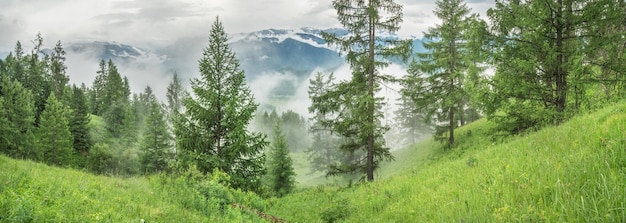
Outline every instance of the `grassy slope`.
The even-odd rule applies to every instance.
[[[222,211],[214,199],[208,201],[190,188],[174,181],[169,181],[165,186],[161,184],[163,179],[156,177],[118,178],[93,175],[74,170],[51,167],[39,163],[11,159],[0,155],[0,222],[139,222],[144,219],[148,222],[244,222],[263,221],[253,214],[229,207]],[[254,197],[245,195],[240,197]]]
[[[503,143],[493,143],[490,133],[491,124],[483,120],[457,130],[459,148],[451,151],[442,152],[438,145],[431,141],[424,141],[396,155],[398,162],[382,169],[381,175],[392,172],[391,168],[402,168],[399,174],[373,183],[344,189],[322,188],[307,189],[287,196],[274,202],[269,213],[294,221],[315,222],[324,220],[341,219],[350,222],[499,222],[523,221],[574,222],[626,222],[626,104],[621,104],[603,109],[589,115],[577,117],[558,127],[548,127],[535,133],[509,138]],[[408,161],[413,154],[417,157],[415,162]]]
[[[306,222],[339,219],[351,222],[412,222],[437,221],[493,222],[528,221],[569,222],[573,221],[622,222],[626,219],[626,104],[606,108],[592,114],[578,117],[558,127],[549,127],[535,133],[507,139],[505,143],[492,143],[491,124],[484,119],[457,130],[459,149],[443,152],[438,143],[427,140],[395,153],[397,161],[385,164],[378,174],[386,178],[373,183],[345,188],[320,187],[301,190],[284,198],[261,201],[253,196],[234,195],[247,199],[243,204],[254,206],[276,216],[293,221]],[[220,212],[218,206],[193,193],[186,195],[187,187],[164,187],[158,178],[116,178],[95,176],[78,171],[50,167],[28,161],[15,160],[0,156],[0,221],[69,222],[99,221],[108,222],[136,222],[143,218],[147,221],[175,222],[260,221],[255,215],[234,209]]]

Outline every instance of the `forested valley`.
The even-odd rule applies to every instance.
[[[246,75],[228,42],[227,28],[217,16],[207,33],[208,41],[198,62],[198,76],[184,81],[175,72],[168,85],[166,95],[156,95],[148,85],[143,92],[131,92],[129,80],[112,60],[101,60],[92,83],[70,84],[62,41],[47,50],[42,33],[35,36],[32,49],[17,41],[13,52],[0,60],[0,217],[0,222],[93,221],[292,222],[447,221],[478,222],[540,221],[557,222],[626,222],[626,2],[618,0],[576,1],[567,0],[497,1],[484,18],[473,13],[463,0],[437,0],[434,13],[440,21],[423,34],[425,52],[414,53],[410,40],[385,38],[384,34],[397,32],[408,9],[392,0],[333,0],[338,21],[349,34],[321,33],[328,46],[336,48],[351,68],[348,80],[337,80],[334,73],[317,72],[309,78],[308,95],[311,101],[307,115],[288,110],[261,109],[246,80]],[[380,92],[389,85],[398,85],[399,100],[390,102]],[[383,72],[391,63],[401,63],[408,73],[404,77]],[[390,103],[396,105],[393,122],[382,121],[388,114],[382,109]],[[390,150],[390,144],[403,146]]]

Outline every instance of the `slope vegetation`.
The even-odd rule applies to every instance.
[[[491,123],[483,119],[458,130],[458,148],[444,151],[437,142],[427,140],[395,153],[398,161],[384,165],[378,174],[387,177],[374,183],[352,185],[348,187],[320,187],[305,188],[282,198],[261,199],[256,195],[230,189],[219,183],[227,181],[227,176],[218,172],[205,177],[192,168],[177,178],[164,175],[148,177],[121,178],[96,176],[75,170],[62,169],[28,161],[15,160],[0,155],[0,222],[139,222],[143,219],[148,222],[259,222],[283,219],[294,222],[510,222],[518,221],[531,222],[626,222],[626,104],[619,104],[574,119],[557,127],[549,127],[534,133],[505,138],[496,136]]]
[[[537,132],[507,138],[497,137],[490,123],[483,119],[458,130],[459,144],[454,150],[445,151],[432,141],[425,141],[401,152],[397,164],[390,164],[380,172],[391,173],[394,167],[399,174],[377,182],[345,188],[322,188],[306,189],[273,202],[269,213],[294,221],[303,222],[331,222],[335,221],[358,222],[529,222],[626,222],[626,104],[621,103],[590,114],[577,117],[557,127],[547,127]],[[408,161],[412,153],[416,155],[415,162]]]
[[[205,179],[195,171],[189,171],[179,178],[172,178],[165,176],[122,178],[96,176],[78,171],[46,166],[39,163],[11,159],[0,155],[0,222],[141,222],[142,218],[146,222],[254,222],[265,221],[260,215],[265,202],[255,195],[229,189],[217,183],[225,175],[215,174]]]

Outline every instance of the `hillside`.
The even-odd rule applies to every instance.
[[[535,133],[503,139],[492,136],[491,123],[482,120],[459,129],[459,148],[449,151],[443,151],[431,141],[425,141],[397,154],[395,168],[402,168],[396,176],[369,184],[344,188],[323,188],[307,189],[275,201],[269,213],[291,220],[309,222],[343,220],[347,222],[571,222],[624,222],[626,218],[626,111],[626,105],[622,103],[574,119],[557,127],[548,127]],[[412,164],[408,164],[413,155],[418,156]],[[387,174],[391,170],[383,168],[381,172]],[[426,159],[425,163],[419,160]]]
[[[70,222],[97,221],[112,222],[139,222],[142,218],[149,222],[248,222],[265,221],[258,216],[268,214],[296,222],[313,222],[342,220],[348,222],[479,222],[543,221],[548,222],[625,222],[626,216],[626,107],[623,103],[602,109],[591,114],[577,117],[557,127],[548,127],[537,132],[507,138],[495,137],[491,123],[483,119],[461,128],[458,132],[458,148],[444,152],[438,143],[428,140],[395,152],[396,162],[386,163],[378,173],[383,179],[373,183],[342,188],[325,187],[303,188],[283,198],[262,199],[255,195],[226,188],[217,183],[225,176],[217,174],[202,179],[193,170],[178,178],[160,176],[127,178],[96,176],[79,171],[56,168],[28,161],[22,161],[0,156],[0,221],[19,222],[40,221]],[[187,179],[201,179],[193,182]]]
[[[248,208],[263,209],[264,202],[255,195],[227,189],[215,182],[216,177],[202,180],[198,183],[189,183],[186,179],[192,177],[199,178],[192,173],[180,178],[161,177],[157,176],[151,177],[121,178],[96,176],[78,171],[52,167],[29,161],[14,160],[0,155],[0,222],[140,222],[142,218],[147,222],[257,222],[263,220],[249,210],[241,210],[235,206],[229,206],[225,204],[239,204]]]

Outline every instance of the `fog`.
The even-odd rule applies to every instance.
[[[247,75],[248,85],[257,103],[261,105],[259,109],[275,109],[280,113],[291,110],[301,115],[306,119],[311,117],[308,111],[311,101],[308,96],[309,81],[318,71],[327,75],[333,73],[337,82],[349,80],[351,76],[350,66],[344,63],[337,68],[330,71],[320,67],[308,73],[308,78],[300,78],[290,72],[264,72],[259,74]],[[175,71],[180,75],[185,88],[189,90],[189,79],[199,77],[197,63],[201,56],[201,49],[194,49],[197,58],[191,59],[192,55],[182,55],[186,48],[191,48],[198,44],[188,44],[184,47],[176,48],[177,52],[167,56],[149,53],[139,57],[127,60],[119,60],[115,62],[121,75],[129,79],[130,88],[133,93],[141,93],[149,85],[159,100],[165,102],[166,89]],[[83,83],[90,87],[95,77],[99,62],[94,53],[86,52],[82,53],[68,52],[66,62],[68,68],[67,72],[70,77],[70,82],[79,85]],[[398,83],[385,83],[380,85],[381,89],[377,92],[377,96],[385,98],[383,110],[385,117],[381,119],[381,123],[394,128],[394,112],[397,108],[397,100],[400,96],[399,91],[401,87]],[[293,96],[277,98],[272,96],[272,91],[282,84],[292,84],[295,88]],[[379,72],[399,78],[407,74],[405,67],[393,63]],[[393,149],[403,146],[390,143]],[[397,132],[393,128],[389,134]]]

